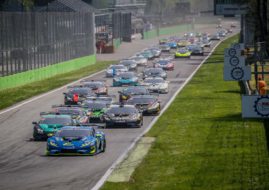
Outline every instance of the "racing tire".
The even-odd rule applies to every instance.
[[[105,152],[106,148],[106,140],[104,140],[102,147],[102,151],[100,152]]]

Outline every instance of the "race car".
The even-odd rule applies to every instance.
[[[164,79],[168,78],[167,77],[167,75],[166,71],[165,71],[161,68],[153,68],[149,67],[151,68],[146,68],[143,72],[143,79],[150,77],[160,77]]]
[[[171,49],[169,45],[165,44],[161,45],[158,47],[160,48],[162,52],[170,52]]]
[[[191,44],[192,43],[187,40],[181,40],[177,43],[177,47],[182,48],[182,47],[186,47],[186,46]]]
[[[148,50],[145,50],[135,55],[140,56],[142,56],[147,59],[149,60],[153,60],[154,58],[154,56],[152,52]]]
[[[133,60],[137,63],[137,65],[143,66],[147,66],[148,61],[149,60],[142,56],[134,56],[128,59]]]
[[[127,100],[126,104],[134,105],[137,109],[139,109],[142,114],[143,112],[143,115],[150,115],[154,114],[155,115],[160,113],[161,107],[160,103],[157,97],[152,95],[136,95]]]
[[[204,39],[203,38],[202,42],[204,45],[204,47],[206,47],[210,48],[212,43],[210,40]]]
[[[113,77],[118,74],[123,72],[127,72],[128,70],[128,68],[126,66],[122,65],[111,65],[106,71],[106,77]]]
[[[76,119],[79,124],[87,124],[89,123],[89,119],[87,115],[87,113],[82,107],[78,105],[74,106],[70,105],[52,105],[53,111],[50,112],[52,113],[65,115],[69,115],[74,119]]]
[[[138,85],[138,78],[135,74],[134,72],[124,72],[126,73],[121,73],[113,78],[113,87],[126,86],[134,86]]]
[[[149,91],[143,86],[132,86],[125,88],[118,92],[119,94],[119,102],[123,102],[127,100],[131,97],[135,95],[149,95]]]
[[[122,65],[126,66],[127,67],[129,71],[136,71],[137,69],[137,65],[136,61],[129,59],[123,59],[125,60],[121,60],[120,63]]]
[[[105,135],[103,132],[99,131],[95,131],[94,127],[92,126],[81,126],[77,127],[73,126],[66,126],[54,134],[56,135],[47,139],[47,144],[46,153],[48,156],[67,155],[95,155],[102,152],[105,152],[106,146],[106,140]]]
[[[86,99],[86,101],[92,101],[104,103],[108,106],[109,106],[113,103],[113,99],[112,96],[87,96]]]
[[[162,38],[164,39],[160,39],[159,42],[160,45],[165,44],[168,42],[168,39]]]
[[[81,86],[71,86],[69,87],[68,88],[68,92],[63,93],[64,95],[64,104],[67,105],[76,105],[80,102],[84,101],[85,100],[87,96],[91,95],[95,95],[95,94],[90,88]]]
[[[35,121],[31,123],[34,125],[33,130],[33,139],[36,140],[45,140],[49,137],[53,136],[55,132],[56,132],[66,125],[75,125],[77,124],[76,120],[73,119],[71,115],[67,115],[55,113],[47,113],[44,112],[40,113],[41,118],[40,119],[38,122]]]
[[[146,86],[146,88],[150,91],[148,92],[155,93],[168,93],[169,89],[168,86],[169,88],[168,84],[169,82],[164,80],[163,78],[157,77],[153,77],[149,78],[146,78],[142,84],[140,85]]]
[[[218,35],[221,37],[226,37],[227,33],[228,33],[226,29],[222,29],[218,31]]]
[[[125,105],[121,104],[119,105],[113,105],[107,110],[103,116],[103,120],[106,124],[106,127],[118,127],[122,126],[127,127],[141,127],[143,124],[143,117],[142,115],[136,107],[132,105]]]
[[[175,58],[190,58],[191,54],[191,53],[188,49],[184,48],[181,48],[175,52]]]
[[[168,71],[174,70],[174,63],[169,59],[161,59],[159,60],[154,63],[154,66],[157,68],[162,68],[164,70],[170,70]]]
[[[93,122],[100,122],[105,111],[107,110],[108,106],[105,102],[92,101],[86,100],[80,105],[87,111],[87,115],[89,118],[90,123]]]
[[[84,81],[81,81],[82,86],[85,87],[90,88],[95,94],[100,95],[107,95],[108,91],[108,89],[106,85],[103,81],[85,80],[82,80]]]
[[[162,50],[160,48],[156,47],[152,47],[152,48],[147,49],[150,51],[151,51],[154,56],[154,58],[157,58],[161,56]]]
[[[167,45],[172,49],[176,49],[177,47],[177,43],[172,41],[168,42],[165,44]]]
[[[191,53],[191,55],[199,55],[203,56],[204,55],[204,51],[203,48],[202,48],[199,46],[195,44],[191,44],[193,45],[190,45],[186,47]]]
[[[211,35],[210,39],[211,41],[216,40],[220,40],[220,36],[219,33],[218,33]]]

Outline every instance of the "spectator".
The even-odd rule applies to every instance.
[[[267,93],[267,85],[265,81],[260,77],[259,76],[258,83],[258,87],[259,95],[266,95]]]

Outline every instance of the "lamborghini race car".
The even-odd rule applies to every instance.
[[[110,65],[108,69],[107,67],[106,73],[106,77],[113,77],[118,74],[123,72],[127,72],[128,70],[128,68],[126,66],[122,65],[111,65],[111,67]]]
[[[87,115],[87,113],[83,108],[78,105],[73,106],[71,105],[54,105],[52,106],[53,110],[51,113],[69,115],[74,119],[76,119],[79,124],[87,124],[89,123],[89,119]]]
[[[152,93],[168,93],[169,89],[168,84],[169,82],[164,80],[163,78],[157,77],[153,77],[149,78],[146,78],[142,84],[144,86]]]
[[[86,126],[88,127],[82,126],[78,127],[70,126],[65,126],[55,134],[55,136],[48,138],[47,143],[47,155],[51,156],[62,155],[94,155],[103,152],[105,152],[106,146],[106,140],[105,135],[102,131],[97,131],[92,127]]]
[[[165,44],[167,45],[172,49],[176,49],[177,47],[177,43],[172,41],[168,42]]]
[[[121,73],[113,78],[113,87],[124,86],[134,86],[138,85],[138,78],[134,72],[123,72],[125,73]]]
[[[137,63],[137,65],[143,66],[147,66],[148,61],[149,60],[142,56],[134,56],[128,59],[133,60]]]
[[[158,47],[160,48],[162,52],[170,52],[171,48],[169,45],[165,44],[161,45]]]
[[[106,103],[102,102],[92,101],[86,101],[88,100],[84,101],[81,105],[87,112],[88,118],[89,116],[89,121],[92,122],[100,122],[105,111],[107,110],[108,106]]]
[[[120,104],[122,105],[113,105],[107,110],[103,116],[103,119],[106,124],[106,127],[118,127],[122,126],[133,127],[141,127],[143,124],[143,117],[142,115],[136,107],[132,105],[126,105]]]
[[[129,59],[123,59],[125,60],[121,60],[120,63],[122,65],[126,66],[127,67],[129,71],[136,71],[137,69],[137,65],[136,61]]]
[[[149,91],[143,86],[132,86],[125,88],[120,91],[119,92],[119,102],[123,102],[127,100],[133,96],[136,95],[149,95]]]
[[[108,91],[108,89],[106,85],[103,81],[85,80],[82,80],[84,81],[81,81],[82,86],[85,87],[89,88],[95,93],[98,95],[107,95]]]
[[[192,43],[187,40],[182,40],[177,43],[177,47],[182,48],[182,47],[186,47],[186,46],[191,44]]]
[[[39,121],[37,122],[32,122],[33,126],[34,124],[33,131],[33,136],[34,140],[45,140],[49,137],[53,136],[55,132],[56,132],[64,126],[69,125],[75,125],[77,124],[76,120],[73,119],[72,116],[53,113],[40,113],[41,117]]]
[[[191,53],[191,55],[199,55],[203,56],[204,55],[204,51],[202,47],[195,44],[191,44],[193,45],[190,45],[186,47]]]
[[[157,68],[162,68],[164,70],[170,70],[168,71],[174,70],[174,62],[173,64],[172,60],[168,59],[161,59],[157,61],[154,63],[154,66]]]
[[[88,96],[87,98],[86,96],[86,101],[92,101],[97,102],[104,103],[108,106],[110,106],[113,102],[113,98],[110,96]]]
[[[167,75],[166,71],[165,71],[161,68],[146,68],[143,72],[143,79],[150,77],[160,77],[164,79],[168,78],[167,77]]]
[[[135,106],[138,109],[145,115],[159,114],[161,109],[161,106],[159,101],[157,97],[152,95],[137,95],[132,97],[128,100],[127,100],[126,104],[130,104]]]
[[[95,94],[90,88],[78,86],[71,86],[73,87],[68,87],[68,92],[63,93],[64,95],[64,101],[65,105],[76,105],[80,102],[84,101],[85,100],[87,96],[91,95],[95,95]]]
[[[181,48],[175,52],[175,58],[190,58],[191,54],[191,53],[188,49],[184,48]]]

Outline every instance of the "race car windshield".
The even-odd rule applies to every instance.
[[[106,108],[106,104],[102,103],[88,102],[87,102],[82,105],[82,106],[90,110],[100,110]]]
[[[134,73],[130,72],[127,72],[119,74],[119,77],[125,79],[133,78],[135,76]]]
[[[107,102],[111,102],[112,101],[112,97],[87,97],[87,100],[94,101]]]
[[[170,62],[167,60],[161,60],[157,62],[157,64],[164,65],[168,64]]]
[[[104,87],[104,84],[100,82],[86,82],[82,84],[86,87],[95,89],[96,88]]]
[[[88,88],[73,88],[75,89],[70,89],[70,91],[69,92],[73,94],[86,95],[91,93],[92,91]]]
[[[142,94],[140,95],[145,94],[149,94],[148,90],[144,87],[129,87],[131,88],[127,88],[123,90],[123,93],[126,94],[131,94],[135,95],[134,94],[138,95]]]
[[[72,124],[72,119],[68,117],[45,117],[40,120],[40,124],[54,124],[65,125]]]
[[[82,111],[78,109],[71,109],[61,108],[57,108],[57,112],[61,114],[72,115],[81,115],[82,113]]]
[[[161,78],[157,78],[159,79],[145,79],[145,83],[162,83],[165,81]]]
[[[149,74],[154,73],[159,74],[157,73],[161,73],[164,71],[160,68],[153,68],[151,69],[147,69],[145,70],[145,74]]]
[[[167,45],[161,45],[160,48],[163,49],[169,48],[169,46]]]
[[[152,97],[144,97],[146,98],[140,97],[134,97],[130,99],[129,98],[128,103],[141,104],[152,104],[156,99]]]
[[[124,65],[130,65],[135,64],[135,62],[131,60],[126,60],[119,62]]]
[[[178,52],[184,54],[188,52],[188,50],[186,49],[179,49]]]
[[[134,114],[138,113],[138,110],[136,108],[130,107],[114,107],[110,108],[107,112],[107,114]]]
[[[122,65],[114,65],[109,68],[114,69],[124,69],[126,67]]]
[[[62,137],[77,138],[89,136],[92,136],[93,135],[91,130],[85,130],[74,129],[70,130],[62,130],[58,131],[55,135],[57,137]]]

